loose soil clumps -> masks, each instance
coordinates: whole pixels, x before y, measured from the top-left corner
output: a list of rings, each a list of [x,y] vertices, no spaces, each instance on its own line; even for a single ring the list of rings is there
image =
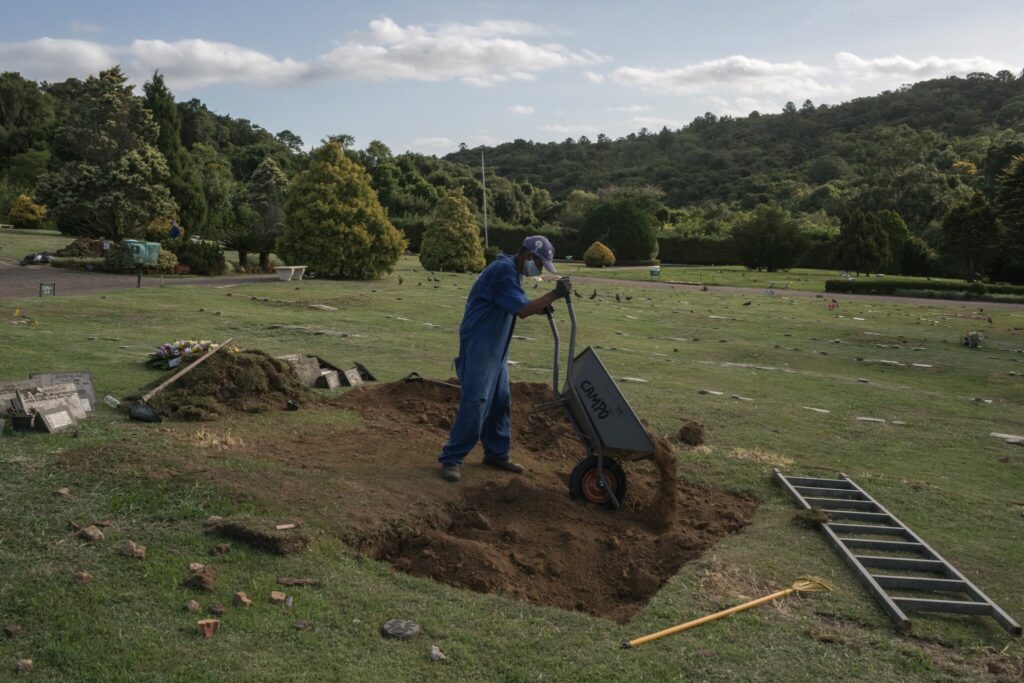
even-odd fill
[[[234,353],[223,349],[205,361],[176,383],[150,400],[149,405],[165,418],[190,421],[211,420],[232,410],[253,413],[284,407],[289,399],[301,399],[309,394],[307,387],[299,380],[291,365],[259,351],[245,351]]]
[[[581,611],[623,622],[632,617],[686,563],[749,522],[758,502],[752,497],[703,487],[675,478],[685,451],[678,451],[666,440],[656,436],[657,453],[653,459],[622,463],[630,488],[621,510],[613,511],[569,498],[568,482],[573,469],[586,454],[561,408],[537,412],[534,406],[554,400],[551,387],[540,383],[512,383],[512,458],[527,468],[519,476],[484,466],[480,446],[466,457],[460,484],[442,481],[437,457],[447,437],[461,398],[459,388],[419,380],[351,388],[321,409],[347,408],[360,417],[324,421],[316,430],[252,429],[224,463],[213,453],[201,459],[181,456],[179,466],[227,490],[278,509],[301,511],[304,520],[400,571],[474,591],[506,595],[536,604]],[[274,420],[287,424],[289,412]]]

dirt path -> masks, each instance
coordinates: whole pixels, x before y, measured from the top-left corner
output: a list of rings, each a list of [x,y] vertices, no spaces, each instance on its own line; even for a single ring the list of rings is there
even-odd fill
[[[41,266],[21,266],[10,260],[0,258],[0,300],[38,297],[40,283],[55,283],[57,296],[71,296],[107,292],[135,288],[137,283],[135,276],[81,271]],[[142,287],[175,286],[183,285],[224,287],[275,281],[276,275],[262,275],[218,277],[166,278],[162,281],[159,276],[144,276],[142,282]]]
[[[1024,310],[1024,304],[998,302],[976,301],[855,294],[838,294],[817,292],[805,290],[786,289],[776,291],[774,296],[800,298],[833,298],[843,301],[887,302],[926,305],[1000,309]],[[640,281],[573,275],[572,279],[574,284],[582,289],[586,287],[627,289],[631,287],[645,289],[663,289],[667,288],[680,291],[702,291],[702,285],[677,284],[670,282]],[[752,296],[768,296],[765,288],[722,286],[709,286],[707,291]]]

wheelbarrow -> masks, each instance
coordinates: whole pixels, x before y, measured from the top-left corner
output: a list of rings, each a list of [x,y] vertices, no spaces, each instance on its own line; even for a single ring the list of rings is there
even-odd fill
[[[575,466],[569,479],[570,496],[613,509],[619,508],[625,499],[627,488],[626,476],[620,462],[648,458],[656,451],[653,439],[638,418],[592,347],[585,348],[579,355],[575,355],[577,323],[571,292],[565,299],[570,321],[570,333],[564,386],[560,388],[560,338],[551,306],[545,310],[554,340],[554,357],[552,387],[557,400],[536,406],[539,410],[562,406],[586,452],[586,457]]]

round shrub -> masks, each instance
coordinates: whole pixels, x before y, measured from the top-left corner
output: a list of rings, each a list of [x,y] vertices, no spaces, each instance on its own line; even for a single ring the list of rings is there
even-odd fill
[[[611,248],[619,260],[630,261],[647,261],[656,257],[658,252],[658,245],[655,231],[649,212],[629,199],[606,202],[588,211],[579,232],[584,244],[601,240]]]
[[[483,269],[485,260],[478,227],[471,212],[469,203],[460,189],[454,191],[450,191],[438,201],[432,215],[432,223],[423,236],[420,251],[420,261],[424,268],[431,271],[477,272]]]
[[[20,194],[14,200],[8,212],[8,220],[15,228],[32,229],[37,229],[43,227],[47,211],[46,207],[35,203],[28,195]]]
[[[292,181],[285,209],[285,227],[278,240],[277,254],[289,265],[303,265],[320,277],[339,279],[372,279],[392,270],[404,251],[407,242],[400,232],[391,224],[372,187],[370,177],[363,167],[349,159],[337,142],[329,142],[311,153],[309,166]]]
[[[611,249],[599,241],[595,241],[585,252],[583,258],[586,266],[598,268],[601,267],[609,267],[615,265],[615,256]]]

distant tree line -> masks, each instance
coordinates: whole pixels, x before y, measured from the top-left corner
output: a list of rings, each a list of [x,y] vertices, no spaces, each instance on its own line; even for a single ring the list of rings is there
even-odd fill
[[[212,113],[199,99],[178,103],[158,72],[136,94],[118,67],[81,80],[39,84],[11,72],[0,74],[0,217],[23,227],[55,227],[66,234],[115,238],[165,236],[172,220],[194,235],[238,252],[240,263],[265,268],[286,233],[297,239],[289,223],[298,211],[296,179],[312,169],[317,152],[345,178],[357,176],[370,187],[387,223],[403,232],[409,246],[418,251],[427,233],[443,224],[458,237],[481,227],[481,208],[486,200],[493,243],[508,246],[525,233],[550,234],[562,254],[582,254],[598,241],[621,263],[662,260],[709,263],[740,263],[773,271],[800,265],[833,266],[853,271],[925,274],[955,273],[965,277],[1024,281],[1024,162],[1024,78],[1008,72],[932,80],[833,106],[788,103],[779,114],[753,112],[743,119],[705,114],[678,130],[640,131],[615,140],[601,135],[545,144],[518,140],[485,150],[488,166],[486,199],[479,174],[479,150],[466,147],[444,158],[409,153],[396,155],[379,140],[357,150],[348,134],[329,135],[313,152],[289,129],[273,134],[250,121]],[[442,263],[481,264],[477,251],[467,246],[457,255],[432,253],[426,258]],[[362,192],[345,191],[342,201],[369,201]],[[336,273],[377,272],[377,268],[338,267]],[[395,241],[389,238],[379,244],[390,253]]]

